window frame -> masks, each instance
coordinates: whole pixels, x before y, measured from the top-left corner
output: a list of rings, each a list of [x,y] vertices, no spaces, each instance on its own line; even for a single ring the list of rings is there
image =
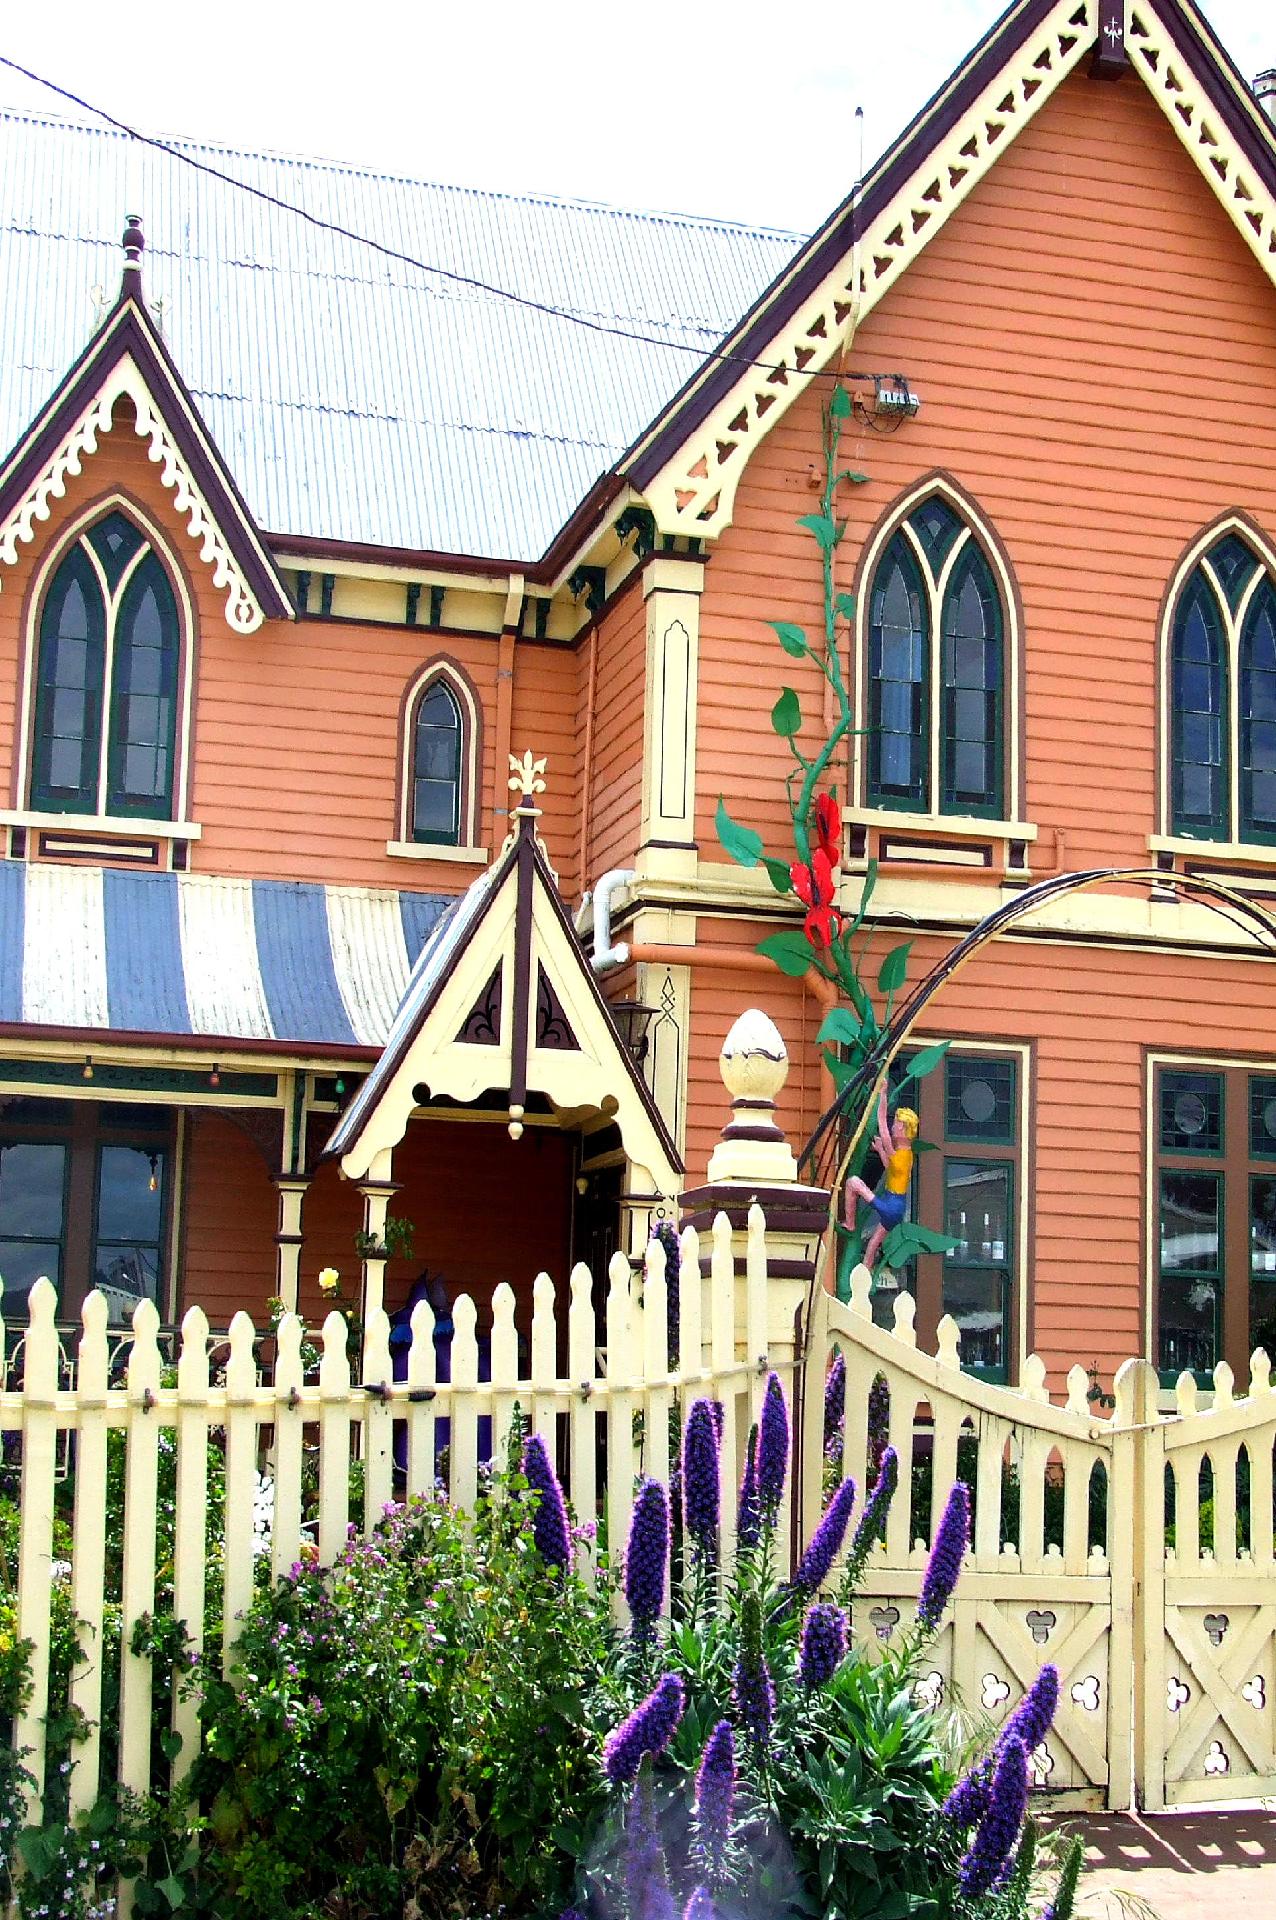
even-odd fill
[[[1267,827],[1246,820],[1242,764],[1242,647],[1251,610],[1265,580],[1276,593],[1276,550],[1257,526],[1242,516],[1230,513],[1201,531],[1182,556],[1168,583],[1161,622],[1158,804],[1160,833],[1153,837],[1153,848],[1195,846],[1205,848],[1276,847],[1276,819]],[[1222,633],[1223,729],[1222,783],[1224,790],[1223,823],[1221,832],[1184,822],[1179,811],[1180,763],[1178,752],[1178,709],[1175,694],[1176,642],[1180,617],[1199,571]],[[1229,539],[1241,540],[1256,564],[1234,602],[1210,557]]]
[[[405,693],[401,717],[398,782],[397,839],[387,843],[387,853],[405,857],[482,861],[487,857],[478,842],[481,720],[479,703],[467,675],[453,659],[438,656],[426,664],[411,681]],[[417,721],[424,699],[441,680],[456,702],[460,720],[459,782],[457,839],[453,842],[416,838],[414,830],[414,788]]]
[[[1160,1201],[1162,1172],[1192,1172],[1213,1174],[1220,1181],[1218,1286],[1215,1307],[1215,1365],[1226,1360],[1242,1387],[1248,1379],[1252,1340],[1251,1297],[1255,1276],[1252,1262],[1251,1213],[1255,1181],[1276,1181],[1276,1140],[1268,1152],[1254,1148],[1251,1126],[1251,1095],[1255,1083],[1276,1082],[1276,1064],[1272,1060],[1150,1052],[1146,1056],[1147,1155],[1146,1159],[1147,1329],[1145,1352],[1157,1370],[1161,1388],[1172,1389],[1182,1371],[1191,1371],[1199,1386],[1212,1391],[1213,1369],[1172,1369],[1161,1366],[1160,1321],[1161,1258]],[[1166,1073],[1216,1076],[1222,1081],[1221,1144],[1194,1152],[1161,1145],[1161,1087]],[[1276,1306],[1276,1274],[1270,1280]]]
[[[189,584],[166,537],[147,511],[125,493],[113,491],[90,504],[67,526],[42,561],[32,581],[25,609],[22,668],[19,687],[17,808],[5,815],[8,823],[62,825],[84,822],[99,830],[199,837],[187,820],[197,626]],[[112,673],[112,622],[109,618],[104,653],[103,721],[97,745],[98,775],[94,809],[87,813],[49,803],[36,796],[35,772],[40,694],[41,633],[48,596],[61,565],[77,547],[90,556],[89,563],[118,613],[130,584],[149,552],[154,554],[172,594],[176,613],[177,635],[169,805],[166,813],[110,810],[107,803],[116,701]],[[87,534],[115,511],[131,522],[142,540],[113,590],[107,588],[101,561],[88,545]]]
[[[960,1265],[972,1273],[1006,1270],[1003,1312],[1004,1367],[963,1364],[963,1370],[975,1378],[1001,1384],[1017,1381],[1027,1351],[1031,1093],[1034,1063],[1031,1043],[998,1040],[950,1041],[948,1057],[919,1082],[909,1082],[901,1101],[917,1109],[924,1148],[916,1156],[907,1217],[943,1232],[945,1225],[945,1172],[949,1163],[1008,1167],[1010,1180],[1009,1235],[1002,1261],[967,1260]],[[1007,1140],[980,1139],[969,1134],[949,1134],[946,1117],[947,1063],[952,1059],[1010,1063],[1015,1076]],[[875,1317],[889,1327],[893,1322],[893,1303],[899,1291],[913,1292],[918,1345],[933,1352],[944,1305],[944,1274],[954,1271],[949,1254],[919,1255],[900,1275],[900,1289],[879,1290],[874,1276]],[[910,1036],[909,1054],[933,1043],[934,1036]]]
[[[862,734],[852,743],[850,787],[865,818],[877,821],[896,818],[901,825],[951,831],[964,821],[1011,826],[1022,805],[1021,612],[1012,572],[998,538],[978,506],[944,474],[930,474],[889,507],[865,548],[856,577],[855,683],[860,712],[870,712],[872,602],[879,571],[897,537],[905,539],[927,596],[926,735],[927,757],[925,805],[875,795],[869,744]],[[945,686],[943,614],[949,585],[972,550],[984,562],[993,590],[1001,664],[995,718],[1000,743],[994,796],[986,805],[943,808]],[[961,523],[936,570],[910,519],[937,496]]]

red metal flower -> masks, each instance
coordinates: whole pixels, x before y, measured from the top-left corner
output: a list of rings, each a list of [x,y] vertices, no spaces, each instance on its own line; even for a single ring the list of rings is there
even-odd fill
[[[812,946],[818,951],[827,950],[841,927],[841,918],[832,905],[835,894],[835,882],[830,857],[823,847],[816,847],[809,866],[798,862],[790,868],[790,876],[795,892],[808,909],[804,922],[805,933]]]
[[[814,823],[818,849],[825,855],[833,867],[840,865],[842,850],[842,821],[839,807],[832,795],[824,793],[816,797],[814,809]]]

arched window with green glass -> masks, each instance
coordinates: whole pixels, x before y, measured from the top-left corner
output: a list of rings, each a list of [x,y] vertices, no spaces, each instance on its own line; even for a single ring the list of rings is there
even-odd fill
[[[867,683],[866,801],[869,805],[930,814],[1000,818],[1005,810],[1007,789],[1006,684],[1006,625],[1002,601],[989,560],[968,524],[941,492],[926,497],[893,533],[873,569],[869,592]]]
[[[1174,599],[1169,629],[1168,714],[1168,827],[1174,835],[1219,842],[1276,843],[1276,585],[1254,546],[1233,528],[1214,541],[1188,571]]]
[[[181,623],[171,578],[149,539],[125,513],[114,508],[81,534],[60,562],[43,597],[38,626],[28,804],[37,811],[103,816],[171,819],[173,808],[181,654]]]
[[[454,846],[461,845],[465,796],[465,720],[460,699],[447,678],[439,675],[428,682],[417,697],[410,727],[411,768],[409,818],[411,840],[420,843]]]

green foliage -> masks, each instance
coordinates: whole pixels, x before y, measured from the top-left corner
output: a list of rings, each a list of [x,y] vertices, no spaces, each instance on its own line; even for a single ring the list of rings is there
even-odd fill
[[[894,995],[903,986],[907,973],[907,964],[912,942],[906,942],[891,950],[885,957],[880,968],[878,978],[878,989],[884,995]]]
[[[790,739],[800,731],[802,723],[800,704],[797,694],[792,688],[784,687],[771,712],[771,723],[774,731],[783,738]]]
[[[403,1217],[387,1215],[381,1239],[363,1230],[358,1231],[354,1236],[354,1249],[360,1260],[381,1259],[395,1259],[410,1260],[414,1258],[415,1229],[414,1223]]]
[[[570,1864],[561,1837],[590,1814],[598,1783],[581,1697],[599,1679],[608,1633],[603,1605],[576,1579],[562,1580],[542,1564],[529,1534],[533,1497],[517,1474],[485,1493],[469,1525],[440,1499],[391,1510],[369,1542],[353,1542],[329,1575],[305,1566],[256,1599],[246,1618],[230,1674],[205,1682],[202,1709],[206,1748],[195,1777],[210,1810],[207,1866],[223,1920],[281,1920],[332,1911],[355,1920],[410,1908],[423,1917],[534,1911],[558,1898]]]
[[[769,623],[775,631],[786,654],[794,658],[805,658],[809,656],[810,647],[803,629],[793,623],[781,621],[773,621]]]
[[[754,867],[761,856],[763,845],[762,838],[756,831],[733,820],[727,810],[724,799],[719,797],[715,820],[719,841],[731,859],[746,867]]]
[[[812,966],[813,954],[805,935],[795,930],[785,930],[767,937],[757,944],[756,951],[775,962],[781,972],[790,977],[801,978]]]

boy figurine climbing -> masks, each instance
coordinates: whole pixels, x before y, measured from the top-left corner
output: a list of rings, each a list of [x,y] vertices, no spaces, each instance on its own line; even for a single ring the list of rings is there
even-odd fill
[[[875,1194],[860,1177],[851,1175],[846,1182],[844,1207],[847,1227],[855,1227],[856,1200],[868,1203],[875,1214],[875,1223],[863,1251],[863,1263],[871,1270],[874,1266],[887,1233],[904,1220],[914,1159],[913,1141],[917,1138],[919,1123],[916,1111],[900,1106],[888,1127],[887,1094],[884,1086],[879,1101],[875,1147],[885,1169],[882,1184]]]

